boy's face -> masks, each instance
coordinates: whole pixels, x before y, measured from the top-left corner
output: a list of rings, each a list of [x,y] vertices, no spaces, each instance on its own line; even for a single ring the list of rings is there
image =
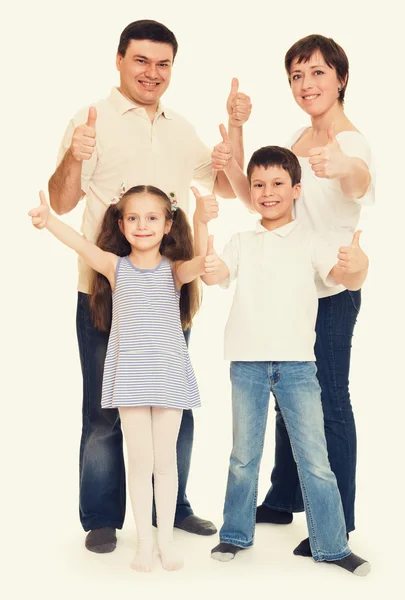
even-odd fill
[[[270,166],[266,168],[263,166],[255,166],[251,175],[251,184],[250,189],[253,208],[262,216],[262,225],[270,224],[274,230],[274,225],[281,226],[293,220],[292,215],[292,210],[293,202],[299,197],[301,190],[301,184],[292,185],[291,178],[288,172],[279,166]]]

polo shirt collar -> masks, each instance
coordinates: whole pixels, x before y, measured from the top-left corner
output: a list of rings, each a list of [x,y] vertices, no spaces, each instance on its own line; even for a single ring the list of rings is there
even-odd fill
[[[131,110],[141,111],[145,108],[137,105],[128,99],[115,87],[113,87],[110,95],[109,100],[117,112],[121,115]],[[157,116],[163,115],[166,119],[173,119],[173,112],[168,109],[165,109],[161,101],[159,101],[157,112]]]
[[[267,230],[261,223],[261,219],[256,222],[255,232],[256,234],[263,233],[270,233],[275,234],[281,237],[285,237],[295,229],[298,225],[298,221],[294,220],[287,224],[272,231]]]

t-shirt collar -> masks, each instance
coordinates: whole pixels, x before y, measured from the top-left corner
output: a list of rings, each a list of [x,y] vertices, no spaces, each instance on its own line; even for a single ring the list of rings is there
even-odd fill
[[[111,89],[111,93],[109,99],[111,103],[118,113],[121,115],[131,110],[141,111],[145,111],[144,107],[137,105],[124,96],[119,90],[118,88],[114,87]],[[166,108],[165,109],[160,99],[157,110],[157,116],[163,115],[166,119],[173,119],[173,112]]]
[[[281,237],[285,237],[295,229],[298,225],[298,221],[294,220],[287,224],[274,230],[270,231],[261,224],[261,220],[256,221],[255,234],[264,233],[268,233],[275,234]]]

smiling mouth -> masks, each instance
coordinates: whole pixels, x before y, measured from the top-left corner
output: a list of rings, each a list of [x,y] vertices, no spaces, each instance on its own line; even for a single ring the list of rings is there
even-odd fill
[[[314,94],[310,95],[302,96],[303,99],[309,101],[309,100],[313,100],[319,97],[319,94]]]
[[[279,201],[265,201],[267,202],[262,202],[261,205],[265,207],[272,207],[276,206],[281,202]]]
[[[160,86],[160,82],[150,82],[139,80],[138,79],[138,83],[139,83],[146,89],[151,89],[149,90],[155,89],[159,84]]]

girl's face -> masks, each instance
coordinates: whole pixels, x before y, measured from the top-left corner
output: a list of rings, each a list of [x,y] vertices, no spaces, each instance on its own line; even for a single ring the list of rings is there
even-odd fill
[[[343,86],[345,82],[339,81],[335,69],[328,66],[325,61],[320,51],[316,51],[307,62],[298,63],[298,57],[292,61],[290,74],[291,82],[291,87],[294,98],[298,105],[308,114],[312,117],[320,116],[328,111],[332,106],[338,102],[339,93],[338,86]]]
[[[142,251],[149,250],[160,246],[163,236],[169,232],[173,221],[166,221],[166,215],[165,204],[163,200],[149,193],[144,193],[131,196],[126,200],[122,218],[119,222],[120,229],[132,247]]]

